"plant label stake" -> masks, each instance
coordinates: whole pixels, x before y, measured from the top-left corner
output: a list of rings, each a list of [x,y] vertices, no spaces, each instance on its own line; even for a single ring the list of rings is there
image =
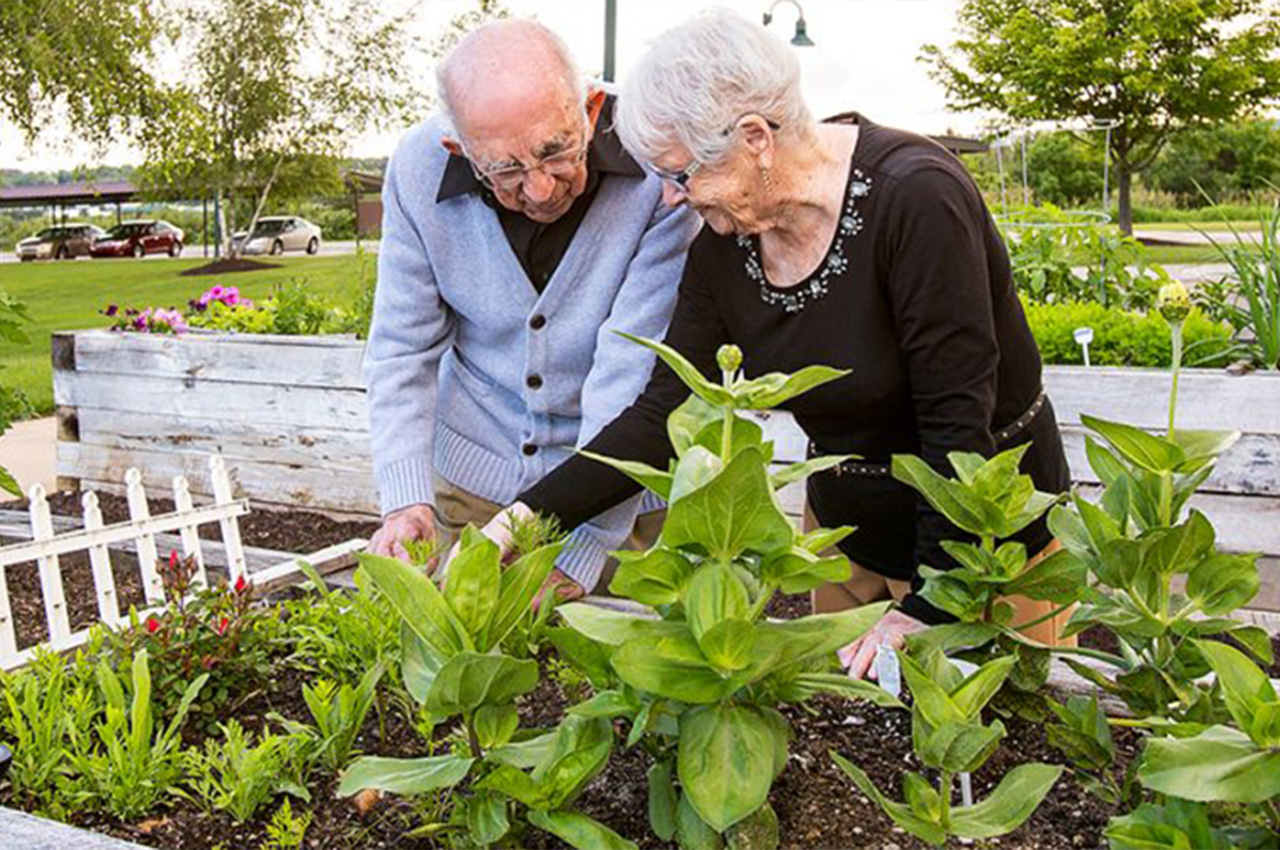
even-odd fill
[[[881,688],[896,698],[901,696],[902,687],[901,682],[901,669],[897,654],[894,650],[882,644],[878,647],[875,660],[875,665],[878,681]]]
[[[1086,367],[1090,367],[1089,346],[1094,338],[1094,330],[1090,327],[1079,327],[1073,333],[1073,337],[1077,344],[1080,345],[1083,351],[1083,360]]]
[[[971,772],[960,772],[958,776],[960,785],[962,806],[967,807],[974,805]],[[963,676],[969,676],[978,669],[978,665],[961,659],[951,659],[951,663],[960,670]],[[1089,332],[1091,336],[1093,330],[1086,328]],[[1086,366],[1087,364],[1087,347],[1086,349]]]

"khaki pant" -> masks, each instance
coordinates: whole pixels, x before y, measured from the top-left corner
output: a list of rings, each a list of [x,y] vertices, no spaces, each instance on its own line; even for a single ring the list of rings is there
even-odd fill
[[[482,528],[505,507],[460,488],[438,475],[434,475],[436,529],[444,552],[450,550],[468,524]],[[640,551],[650,549],[659,537],[666,512],[661,510],[638,515],[631,533],[619,548]],[[586,588],[589,593],[607,596],[607,589],[619,562],[611,557],[606,562],[596,588]]]
[[[815,613],[831,613],[887,599],[901,601],[911,590],[911,582],[885,577],[851,561],[852,574],[847,582],[825,584],[812,592],[812,606]],[[1076,637],[1061,638],[1060,633],[1072,613],[1069,609],[1022,632],[1029,638],[1049,646],[1076,646]],[[1019,595],[1003,598],[1014,607],[1013,624],[1037,620],[1057,607],[1056,603],[1032,600]],[[1029,559],[1027,564],[1029,568],[1061,547],[1057,540]],[[806,505],[803,528],[807,531],[817,527],[816,520]],[[839,552],[834,547],[823,554],[835,555]]]

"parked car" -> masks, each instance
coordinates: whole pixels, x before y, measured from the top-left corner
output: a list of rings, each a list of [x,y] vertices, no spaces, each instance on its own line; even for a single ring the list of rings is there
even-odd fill
[[[311,255],[316,254],[320,249],[322,231],[320,227],[302,218],[295,216],[273,216],[259,218],[251,236],[243,231],[235,234],[234,239],[241,247],[241,254],[266,254],[279,255],[288,250],[302,250]]]
[[[65,259],[89,255],[93,241],[105,235],[105,231],[96,225],[81,223],[73,223],[45,228],[34,235],[18,242],[15,252],[21,261],[32,261],[38,259]]]
[[[91,251],[92,257],[119,257],[128,256],[140,258],[148,254],[165,253],[172,257],[180,256],[183,247],[185,231],[163,220],[135,220],[124,222],[112,228],[101,238],[94,241]]]

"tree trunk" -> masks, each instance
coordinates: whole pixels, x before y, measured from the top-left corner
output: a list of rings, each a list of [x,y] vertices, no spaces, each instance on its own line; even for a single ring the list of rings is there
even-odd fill
[[[1132,174],[1128,162],[1121,160],[1116,162],[1117,168],[1118,224],[1121,231],[1125,236],[1133,236],[1133,218],[1131,194],[1132,184]]]

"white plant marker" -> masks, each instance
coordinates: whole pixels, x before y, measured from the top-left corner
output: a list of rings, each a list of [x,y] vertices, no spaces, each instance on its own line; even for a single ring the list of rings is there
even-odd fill
[[[135,540],[135,547],[143,583],[144,596],[148,603],[156,604],[164,602],[164,590],[162,581],[156,566],[158,557],[155,540],[153,534],[140,534]],[[131,521],[147,520],[150,515],[141,474],[137,468],[130,468],[126,473],[126,492]]]
[[[220,520],[220,525],[227,558],[230,582],[234,586],[238,579],[247,575],[247,568],[239,531],[238,523],[230,518]],[[230,481],[227,474],[224,459],[215,453],[209,460],[212,487],[217,505],[232,504],[235,500]]]
[[[184,525],[180,530],[184,557],[195,557],[196,571],[193,581],[199,586],[208,588],[208,581],[197,529],[195,525]],[[184,476],[174,476],[172,483],[176,512],[188,512],[194,509],[188,481]]]
[[[1079,327],[1073,332],[1073,336],[1076,343],[1082,347],[1084,366],[1089,368],[1090,362],[1089,347],[1094,338],[1094,330],[1090,327]]]
[[[6,567],[0,563],[0,660],[14,656],[17,652],[16,638],[7,585]]]
[[[901,675],[901,667],[896,651],[881,643],[877,648],[876,656],[874,662],[879,686],[895,698],[900,697],[902,692]]]
[[[110,560],[109,547],[104,544],[89,546],[88,551],[101,620],[109,625],[115,625],[122,621]],[[82,501],[85,531],[101,529],[104,525],[97,494],[91,490],[82,496]]]
[[[55,646],[60,646],[71,634],[58,557],[56,554],[45,554],[37,559],[42,594],[49,630],[50,641]],[[36,484],[29,489],[28,494],[33,541],[43,541],[52,539],[54,534],[51,515],[43,486]]]
[[[962,806],[968,807],[973,805],[972,777],[970,772],[962,772],[958,774],[960,785]],[[966,678],[978,669],[978,665],[959,659],[951,659],[952,662]]]

